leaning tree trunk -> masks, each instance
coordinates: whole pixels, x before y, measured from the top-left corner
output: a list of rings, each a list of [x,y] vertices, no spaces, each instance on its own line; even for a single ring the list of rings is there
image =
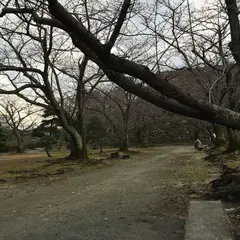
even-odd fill
[[[240,145],[236,135],[234,131],[235,130],[233,130],[229,128],[227,128],[228,137],[228,141],[227,152],[234,152],[239,150],[240,149]]]
[[[45,149],[46,153],[48,157],[52,157],[52,155],[50,154],[48,146],[46,144]]]

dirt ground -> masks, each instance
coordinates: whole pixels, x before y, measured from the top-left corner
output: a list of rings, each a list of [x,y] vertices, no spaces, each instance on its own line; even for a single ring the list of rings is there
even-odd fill
[[[127,159],[115,161],[111,164],[101,164],[65,174],[60,178],[51,177],[51,181],[47,178],[35,178],[27,181],[15,182],[3,182],[0,186],[0,239],[7,240],[25,240],[29,239],[48,240],[56,239],[73,240],[77,239],[104,240],[138,240],[142,239],[153,240],[165,239],[170,240],[183,239],[185,221],[188,203],[190,199],[197,198],[206,190],[208,182],[215,177],[215,169],[209,167],[203,159],[203,153],[194,151],[193,147],[175,146],[152,149]]]

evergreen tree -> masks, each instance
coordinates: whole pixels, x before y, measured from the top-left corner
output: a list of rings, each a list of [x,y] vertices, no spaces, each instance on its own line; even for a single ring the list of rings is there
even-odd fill
[[[106,144],[107,140],[107,130],[100,118],[96,116],[92,116],[88,121],[86,127],[87,137],[87,141],[91,143],[94,146],[92,147],[96,147],[96,145],[99,145],[101,153],[102,151],[103,144]]]

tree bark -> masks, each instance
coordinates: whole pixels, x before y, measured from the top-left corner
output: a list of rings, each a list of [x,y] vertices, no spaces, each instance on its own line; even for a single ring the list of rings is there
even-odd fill
[[[83,114],[81,110],[81,117],[78,124],[79,124],[79,131],[78,131],[80,135],[81,137],[82,135],[82,146],[81,153],[82,159],[86,161],[87,160],[89,159],[87,151],[87,146],[85,134],[84,127]]]
[[[84,160],[88,159],[87,154],[87,153],[84,148],[79,149],[73,141],[71,139],[70,144],[70,153],[68,157],[67,158],[67,159],[72,160],[84,161]]]
[[[82,111],[79,111],[76,123],[75,122],[76,128],[76,134],[73,136],[70,135],[71,139],[70,140],[70,155],[66,158],[68,159],[75,160],[84,161],[88,160],[87,148],[85,136],[83,118]]]
[[[78,81],[76,97],[76,104],[78,108],[78,110],[75,122],[74,121],[74,126],[76,134],[74,134],[75,136],[70,136],[72,137],[72,141],[70,143],[70,149],[71,151],[69,157],[68,155],[68,159],[75,159],[80,161],[84,161],[88,160],[87,147],[85,136],[84,125],[84,120],[85,102],[85,98],[84,100],[85,94],[85,87],[83,82],[83,78],[85,70],[88,60],[88,58],[84,57],[79,69],[80,73]],[[78,136],[77,138],[76,136],[77,134]]]
[[[88,159],[87,150],[85,140],[84,141],[82,137],[76,130],[76,135],[74,136],[70,136],[70,153],[67,159],[72,160],[84,161]]]

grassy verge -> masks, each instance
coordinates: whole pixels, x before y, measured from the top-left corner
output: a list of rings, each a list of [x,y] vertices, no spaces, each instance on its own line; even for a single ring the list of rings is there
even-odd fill
[[[187,213],[185,209],[188,209],[189,201],[196,199],[201,199],[204,195],[209,189],[209,182],[215,178],[217,170],[215,167],[211,166],[204,160],[204,156],[205,156],[203,152],[195,152],[193,153],[188,153],[180,154],[170,159],[170,163],[169,167],[166,172],[166,176],[164,175],[163,177],[168,185],[165,187],[168,189],[167,194],[165,205],[169,210],[173,209],[175,214],[181,216],[185,218]]]

